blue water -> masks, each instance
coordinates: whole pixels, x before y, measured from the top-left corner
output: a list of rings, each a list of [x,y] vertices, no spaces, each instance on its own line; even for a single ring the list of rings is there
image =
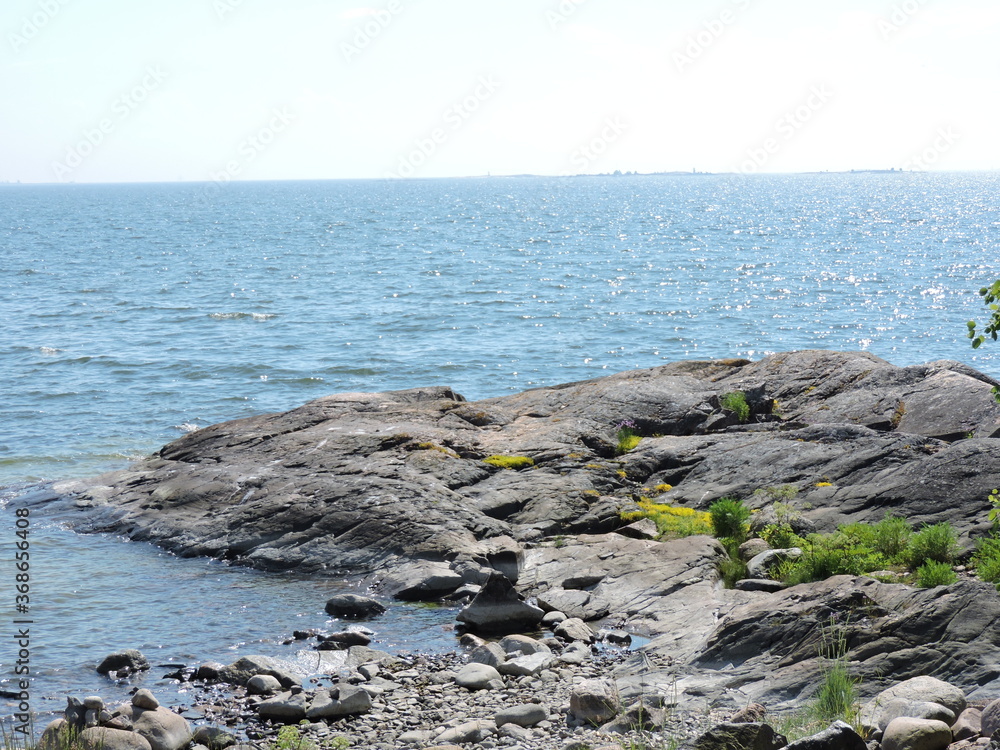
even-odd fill
[[[866,350],[901,365],[953,357],[1000,378],[1000,344],[971,351],[964,322],[984,315],[977,289],[1000,275],[1000,174],[854,174],[786,176],[695,176],[244,183],[213,191],[202,185],[0,186],[0,486],[97,473],[149,452],[193,427],[268,411],[284,410],[331,392],[449,385],[469,398],[480,398],[689,358],[748,357],[801,348]],[[323,622],[322,605],[332,584],[282,579],[164,555],[150,548],[99,536],[82,539],[43,518],[37,533],[44,650],[34,694],[102,692],[89,669],[106,652],[122,646],[147,647],[168,662],[217,658],[244,642],[258,651],[290,631],[292,621]],[[437,634],[453,616],[447,613],[415,630]],[[6,642],[0,655],[0,682],[10,665]],[[13,529],[9,508],[0,510],[4,529]],[[215,604],[212,616],[198,616],[207,602]]]

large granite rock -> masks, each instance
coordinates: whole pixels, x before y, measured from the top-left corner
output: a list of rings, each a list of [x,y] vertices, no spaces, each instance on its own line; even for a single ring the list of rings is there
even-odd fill
[[[988,527],[989,494],[1000,482],[1000,408],[989,393],[996,381],[954,361],[900,368],[866,353],[802,351],[747,361],[682,362],[470,403],[447,387],[327,396],[290,411],[224,423],[191,433],[130,468],[91,480],[60,483],[37,494],[37,500],[72,506],[82,530],[109,531],[156,542],[182,555],[206,555],[267,569],[289,569],[351,578],[375,587],[380,595],[435,598],[463,583],[480,583],[499,572],[540,605],[586,621],[611,616],[622,628],[653,635],[651,644],[616,676],[624,697],[675,690],[682,699],[799,703],[814,692],[824,664],[817,656],[819,627],[837,612],[849,613],[851,667],[869,691],[924,673],[949,681],[975,698],[993,698],[1000,685],[1000,643],[993,632],[1000,610],[993,588],[967,580],[941,590],[923,591],[861,579],[837,580],[775,592],[723,590],[716,570],[726,551],[714,540],[700,536],[671,541],[628,538],[615,532],[636,498],[666,484],[674,487],[657,501],[704,510],[715,499],[732,494],[765,514],[771,501],[758,489],[794,484],[803,526],[829,532],[842,522],[879,521],[888,510],[904,516],[914,525],[950,521],[965,548]],[[720,413],[720,396],[744,391],[752,413],[744,425]],[[644,438],[633,451],[616,455],[615,425],[629,418]],[[532,458],[514,470],[483,460],[495,455]]]

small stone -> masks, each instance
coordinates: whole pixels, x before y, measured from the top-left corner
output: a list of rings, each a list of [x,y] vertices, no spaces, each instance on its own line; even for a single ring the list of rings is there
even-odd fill
[[[334,617],[353,619],[369,618],[378,616],[386,612],[386,607],[376,600],[371,598],[352,594],[342,594],[333,597],[326,602],[325,609],[326,613]]]
[[[272,695],[282,690],[281,682],[276,678],[270,675],[255,675],[248,680],[246,685],[249,695]]]

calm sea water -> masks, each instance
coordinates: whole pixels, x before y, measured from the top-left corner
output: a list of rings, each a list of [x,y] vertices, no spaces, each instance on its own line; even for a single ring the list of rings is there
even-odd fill
[[[469,398],[480,398],[689,358],[750,357],[800,348],[863,349],[901,365],[953,357],[1000,377],[1000,345],[970,350],[964,321],[984,317],[976,289],[1000,275],[1000,174],[854,174],[744,177],[496,178],[407,182],[369,181],[234,184],[215,191],[202,185],[0,186],[0,486],[95,473],[151,451],[195,426],[294,406],[330,392],[449,385]],[[175,560],[149,548],[100,537],[81,539],[44,518],[36,536],[40,599],[47,635],[35,694],[70,689],[109,648],[146,645],[168,661],[210,658],[242,642],[253,643],[287,634],[292,620],[321,618],[327,583],[285,581],[203,562]],[[7,677],[9,642],[0,653],[0,682]],[[221,603],[211,615],[199,615],[205,602]],[[7,507],[2,528],[13,528]]]

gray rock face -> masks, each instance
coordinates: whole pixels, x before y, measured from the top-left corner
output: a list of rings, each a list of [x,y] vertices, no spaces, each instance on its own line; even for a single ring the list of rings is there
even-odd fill
[[[930,673],[980,698],[994,698],[1000,688],[994,665],[1000,661],[1000,605],[991,587],[965,580],[938,593],[861,580],[834,581],[779,591],[725,591],[718,584],[723,547],[705,536],[662,542],[614,534],[623,524],[619,513],[660,485],[674,486],[657,500],[702,510],[720,496],[741,496],[761,520],[774,510],[760,489],[788,483],[796,485],[801,527],[831,532],[840,522],[878,522],[888,510],[906,517],[915,526],[949,520],[968,548],[970,537],[988,530],[989,492],[1000,483],[1000,409],[989,392],[996,382],[956,361],[899,368],[866,353],[802,351],[748,361],[683,362],[470,403],[446,387],[327,396],[288,412],[229,422],[193,432],[121,472],[52,487],[80,518],[79,530],[122,532],[183,554],[212,556],[266,569],[290,569],[362,580],[381,596],[436,597],[459,582],[481,582],[489,571],[502,573],[542,607],[590,622],[611,614],[627,630],[652,634],[650,646],[618,674],[623,691],[635,698],[645,685],[671,679],[665,660],[690,673],[681,696],[705,699],[736,689],[741,700],[792,702],[807,698],[821,671],[815,634],[832,612],[848,612],[852,665],[868,686]],[[746,393],[752,418],[738,425],[718,408],[720,394],[738,390]],[[614,424],[632,419],[644,438],[636,449],[616,457]],[[534,465],[502,469],[483,460],[494,455],[530,457]],[[246,680],[258,672],[223,669],[221,676]]]

